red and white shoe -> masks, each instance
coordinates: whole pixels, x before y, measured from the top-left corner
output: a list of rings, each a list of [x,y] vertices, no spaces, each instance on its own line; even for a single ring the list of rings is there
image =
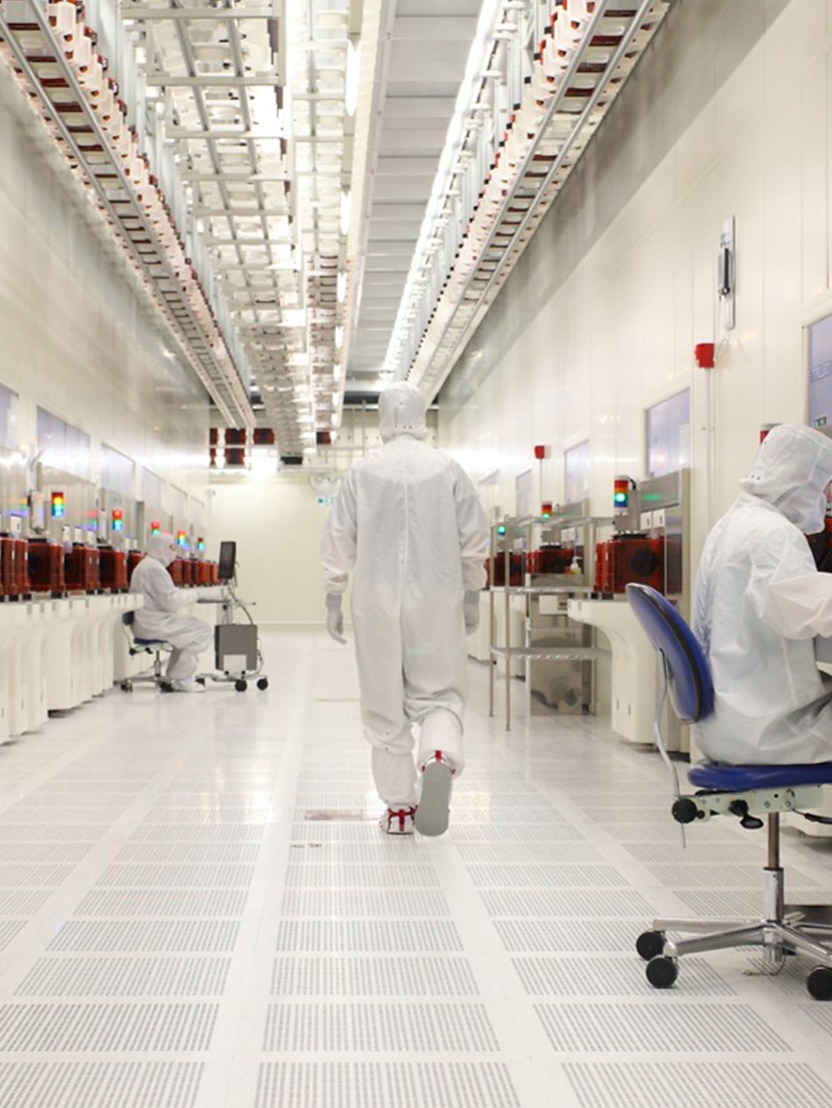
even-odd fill
[[[414,831],[414,823],[417,807],[412,807],[395,809],[388,807],[379,820],[379,826],[386,833],[392,835],[412,835]]]
[[[420,767],[422,774],[422,790],[414,822],[417,831],[426,836],[438,836],[445,832],[449,825],[449,809],[452,784],[455,768],[440,750],[436,750]]]

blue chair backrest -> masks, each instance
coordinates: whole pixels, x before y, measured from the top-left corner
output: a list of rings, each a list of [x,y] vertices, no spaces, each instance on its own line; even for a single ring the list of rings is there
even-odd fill
[[[706,660],[696,639],[684,619],[664,596],[649,586],[634,583],[626,585],[626,592],[631,608],[654,648],[662,655],[668,677],[669,690],[676,713],[682,722],[689,723],[695,722],[709,714],[713,707],[713,688]]]

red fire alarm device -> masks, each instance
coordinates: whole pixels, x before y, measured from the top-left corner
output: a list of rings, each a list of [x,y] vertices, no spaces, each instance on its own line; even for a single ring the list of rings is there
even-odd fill
[[[534,445],[534,457],[539,460],[545,459],[547,455],[547,447],[544,445]]]
[[[706,343],[696,343],[694,350],[696,363],[701,368],[714,368],[715,362],[715,347],[714,343]]]

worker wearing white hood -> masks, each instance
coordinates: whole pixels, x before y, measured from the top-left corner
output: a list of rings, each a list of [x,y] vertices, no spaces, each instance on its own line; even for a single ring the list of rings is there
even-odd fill
[[[465,635],[475,629],[479,614],[479,590],[485,586],[488,545],[487,523],[472,482],[454,460],[425,443],[426,415],[424,399],[415,387],[403,384],[388,387],[379,398],[379,430],[384,445],[358,461],[344,478],[326,526],[321,550],[330,634],[343,643],[342,595],[352,572],[352,607],[364,731],[372,747],[372,767],[377,790],[388,808],[381,825],[389,833],[409,833],[415,828],[425,834],[440,834],[447,826],[451,776],[463,770],[462,721],[467,689],[467,652]],[[419,748],[414,766],[411,724],[419,724]],[[417,768],[424,771],[420,796]]]
[[[213,638],[213,629],[206,622],[179,614],[179,609],[184,605],[192,603],[192,599],[175,585],[167,569],[178,554],[176,543],[170,533],[157,533],[150,536],[146,555],[134,569],[130,581],[129,592],[144,596],[144,605],[136,611],[133,627],[136,638],[164,640],[174,646],[167,665],[166,675],[170,678],[175,691],[188,692],[204,692],[204,686],[195,681],[200,655],[210,646]]]
[[[828,487],[832,474],[832,441],[821,433],[803,426],[776,425],[759,448],[751,473],[739,482],[743,491],[711,531],[705,543],[695,587],[693,628],[709,662],[715,695],[713,712],[694,726],[694,741],[708,760],[730,764],[793,764],[832,761],[832,681],[822,676],[816,665],[814,637],[832,637],[832,575],[818,572],[805,535],[824,530]]]

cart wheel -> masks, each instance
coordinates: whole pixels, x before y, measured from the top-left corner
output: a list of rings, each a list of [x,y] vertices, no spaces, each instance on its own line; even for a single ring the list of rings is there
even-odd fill
[[[268,688],[269,684],[268,678],[264,677],[257,680],[257,689],[264,690]]]
[[[247,681],[244,679],[237,679],[235,682],[235,690],[239,692],[245,692],[247,689]]]
[[[125,692],[131,693],[133,691],[133,687],[132,683],[128,680],[123,680],[120,685],[121,690]]]

